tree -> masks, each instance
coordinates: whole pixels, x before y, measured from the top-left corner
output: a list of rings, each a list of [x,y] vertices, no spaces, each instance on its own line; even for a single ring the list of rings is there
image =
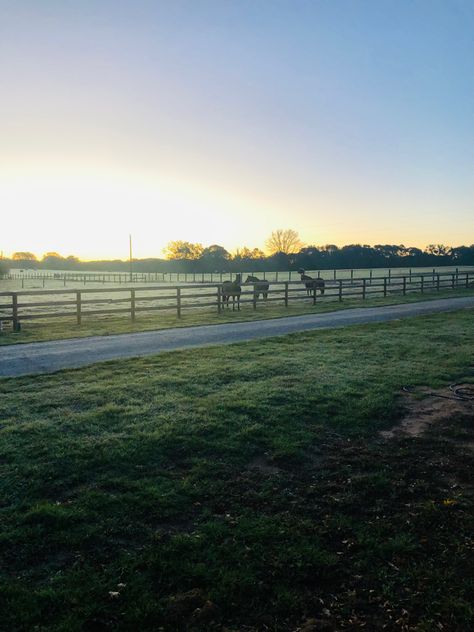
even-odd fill
[[[0,275],[3,275],[8,273],[9,271],[9,269],[7,261],[0,259]]]
[[[48,252],[42,257],[42,262],[45,268],[55,269],[61,267],[64,262],[64,257],[57,253],[58,252]]]
[[[217,261],[218,260],[228,260],[231,256],[229,252],[223,247],[217,244],[213,244],[203,250],[202,254],[202,258],[212,259]]]
[[[246,246],[241,249],[237,249],[233,257],[234,260],[239,259],[237,260],[248,259],[260,259],[265,257],[264,252],[257,248],[251,249],[247,248]]]
[[[291,229],[279,229],[272,232],[265,245],[268,252],[272,255],[280,252],[286,254],[293,254],[298,252],[304,245],[297,232]]]
[[[440,244],[429,244],[426,248],[425,252],[431,255],[437,256],[449,256],[451,253],[451,247]]]
[[[37,260],[37,256],[30,252],[23,252],[19,251],[21,252],[16,252],[12,254],[12,259],[16,261],[32,261],[36,262]]]
[[[202,245],[198,243],[191,243],[191,242],[176,240],[178,241],[170,241],[163,251],[165,254],[167,259],[176,260],[194,260],[199,259],[202,255],[204,250]]]
[[[204,249],[200,259],[201,265],[201,269],[204,271],[208,271],[212,272],[216,271],[223,272],[228,270],[228,263],[231,257],[230,253],[220,245],[214,244]]]

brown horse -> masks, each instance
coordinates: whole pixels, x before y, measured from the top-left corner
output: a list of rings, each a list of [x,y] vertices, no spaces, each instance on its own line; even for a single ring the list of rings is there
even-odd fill
[[[307,290],[307,295],[311,296],[313,291],[319,289],[322,296],[325,291],[325,281],[320,277],[314,278],[308,275],[306,275],[304,269],[299,269],[298,272],[302,281],[304,282]]]
[[[222,303],[224,307],[226,304],[229,309],[229,300],[232,296],[233,312],[235,309],[235,305],[237,301],[237,309],[240,310],[240,298],[242,290],[241,285],[241,274],[237,274],[234,281],[224,281],[222,284]]]
[[[254,284],[254,290],[255,298],[257,301],[261,293],[262,297],[266,300],[268,296],[269,288],[269,282],[266,280],[262,280],[254,276],[249,275],[246,280],[244,284]]]

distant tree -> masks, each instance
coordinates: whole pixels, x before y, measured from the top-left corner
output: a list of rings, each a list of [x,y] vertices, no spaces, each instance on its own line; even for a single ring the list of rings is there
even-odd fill
[[[13,253],[12,258],[15,261],[30,261],[35,262],[38,260],[37,259],[36,255],[30,252],[25,251],[25,252],[19,251],[21,252],[17,252]]]
[[[404,246],[386,244],[386,245],[377,244],[374,246],[374,250],[379,253],[383,257],[389,260],[401,256],[405,249]]]
[[[7,261],[3,259],[0,259],[0,275],[3,275],[8,273],[9,271],[9,266]]]
[[[216,244],[211,245],[211,246],[204,248],[201,257],[203,258],[221,260],[227,260],[231,258],[230,253],[223,247]]]
[[[202,256],[204,248],[201,244],[178,240],[169,242],[163,251],[167,259],[174,260],[194,260],[198,259]]]
[[[338,252],[339,250],[338,246],[333,244],[328,244],[320,247],[320,251],[330,254],[334,254]]]
[[[297,232],[291,229],[279,229],[272,232],[265,245],[268,252],[272,255],[276,253],[293,254],[297,253],[304,245]]]
[[[261,259],[265,257],[264,252],[257,248],[251,249],[246,247],[240,248],[242,249],[237,249],[233,256],[233,260],[239,259],[241,260],[246,259],[250,260],[255,259]]]
[[[450,256],[452,249],[451,247],[440,244],[430,244],[426,247],[425,252],[429,254],[437,257],[442,256]]]
[[[423,252],[420,248],[414,247],[406,247],[405,250],[405,256],[407,256],[413,258],[421,258],[423,254]]]
[[[460,265],[474,265],[474,244],[469,247],[463,246],[458,246],[452,249],[451,255],[453,263]]]
[[[71,255],[70,255],[63,259],[62,263],[63,267],[67,268],[68,269],[76,269],[80,267],[80,263],[81,263],[78,257]]]
[[[63,265],[65,260],[63,256],[58,253],[53,251],[54,252],[48,252],[44,255],[42,259],[42,263],[44,267],[52,269],[59,268]]]
[[[230,254],[224,247],[214,244],[204,249],[200,261],[201,270],[212,272],[215,271],[227,271],[229,268],[229,261],[231,258]]]

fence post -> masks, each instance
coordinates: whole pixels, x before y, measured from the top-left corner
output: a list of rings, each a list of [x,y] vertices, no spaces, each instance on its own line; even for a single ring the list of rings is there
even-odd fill
[[[466,272],[466,280],[465,285],[467,290],[469,287],[469,272]]]
[[[351,269],[351,284],[353,281],[353,275],[354,271],[355,270]]]
[[[19,332],[20,330],[20,325],[18,311],[18,298],[17,293],[12,293],[12,321],[13,331],[15,332]]]
[[[76,295],[76,310],[77,324],[81,326],[81,292],[77,290]]]
[[[387,277],[384,277],[383,289],[384,297],[388,296],[387,295]]]
[[[455,287],[455,274],[452,274],[452,288],[454,291]]]
[[[289,286],[288,282],[285,282],[284,299],[285,307],[288,307],[288,290]]]
[[[289,274],[289,280],[291,283],[291,276],[292,272],[290,269]]]
[[[130,290],[131,294],[131,320],[134,321],[135,321],[135,289],[132,289]]]
[[[372,285],[373,271],[371,268],[369,273],[370,279],[370,285]]]
[[[363,300],[367,299],[366,298],[366,280],[367,279],[363,278],[362,296]]]
[[[333,276],[335,282],[336,280],[336,269],[333,270]]]
[[[404,276],[403,279],[403,295],[406,295],[406,276]]]
[[[339,302],[342,302],[343,295],[342,288],[342,280],[339,280]]]
[[[421,281],[421,293],[424,293],[424,275],[422,274],[420,275]]]
[[[178,287],[177,290],[177,317],[180,318],[181,318],[181,288]]]
[[[276,282],[278,282],[278,271],[276,271]]]
[[[254,284],[253,291],[253,309],[256,310],[257,308],[257,293],[255,285]]]
[[[316,287],[314,283],[313,285],[313,305],[317,304],[316,303]]]
[[[219,314],[221,311],[222,298],[221,293],[221,286],[219,285],[217,285],[217,310]]]

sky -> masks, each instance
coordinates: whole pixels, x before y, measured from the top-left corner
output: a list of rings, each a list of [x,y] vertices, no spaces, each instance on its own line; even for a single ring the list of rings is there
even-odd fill
[[[463,0],[0,0],[0,251],[7,255],[22,249],[41,255],[52,250],[86,259],[127,257],[129,232],[133,235],[135,257],[159,256],[170,239],[222,245],[231,251],[243,246],[262,248],[272,229],[296,229],[306,244],[401,243],[422,247],[429,243],[474,244],[474,1]]]

